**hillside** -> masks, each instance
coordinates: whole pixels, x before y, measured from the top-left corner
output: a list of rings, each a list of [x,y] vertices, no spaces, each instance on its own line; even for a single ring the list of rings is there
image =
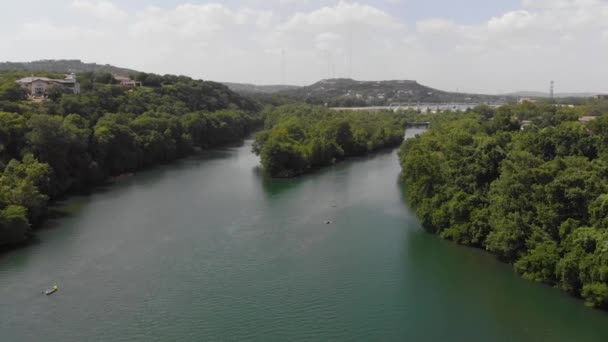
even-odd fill
[[[83,72],[77,75],[81,83],[80,92],[76,94],[72,88],[54,84],[52,89],[45,80],[38,80],[37,87],[48,86],[47,91],[31,95],[31,89],[23,88],[14,81],[27,72],[0,72],[0,247],[22,243],[31,237],[31,227],[40,223],[46,217],[48,201],[73,192],[87,191],[115,177],[159,164],[168,163],[206,148],[240,140],[261,122],[258,103],[234,92],[220,83],[192,79],[184,76],[139,74],[145,85],[131,88],[115,84],[113,78],[106,73]],[[45,70],[34,74],[48,74],[52,72]]]
[[[367,81],[359,81],[351,79],[326,79],[309,86],[279,92],[279,94],[291,97],[295,97],[310,103],[326,103],[330,106],[354,106],[387,105],[394,103],[413,103],[418,102],[429,103],[468,102],[474,103],[487,102],[503,102],[508,100],[508,96],[501,96],[446,92],[422,85],[415,81],[411,80]]]
[[[228,87],[233,91],[241,93],[255,93],[270,94],[278,92],[287,90],[291,90],[299,88],[299,86],[291,85],[260,85],[240,83],[221,82]]]
[[[491,95],[448,92],[429,87],[412,80],[362,81],[344,78],[322,80],[311,85],[303,87],[292,85],[260,85],[241,83],[221,82],[232,91],[264,103],[277,105],[289,103],[305,102],[335,107],[372,106],[381,106],[396,103],[502,103],[523,97],[544,98],[550,97],[547,93],[525,91],[499,95]],[[135,70],[106,64],[86,63],[76,59],[72,60],[53,60],[49,59],[29,62],[0,62],[0,72],[28,72],[37,73],[41,72],[60,73],[104,72],[122,75],[126,75],[140,73]],[[583,98],[592,96],[597,93],[557,93],[555,98]]]
[[[133,74],[139,72],[131,69],[113,66],[108,64],[104,65],[93,63],[85,63],[77,59],[75,60],[43,60],[28,62],[0,62],[0,71],[22,71],[41,72],[64,73],[68,73],[72,72],[76,73],[83,72],[107,72],[115,74],[124,75]]]

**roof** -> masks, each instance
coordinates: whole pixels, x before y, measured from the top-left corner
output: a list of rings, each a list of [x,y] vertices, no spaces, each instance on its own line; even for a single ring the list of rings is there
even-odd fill
[[[25,84],[31,83],[35,81],[53,82],[58,83],[69,84],[76,83],[76,79],[54,79],[43,77],[37,77],[33,76],[35,77],[27,77],[20,79],[15,82]]]
[[[114,79],[118,81],[131,81],[131,78],[127,76],[113,75]]]

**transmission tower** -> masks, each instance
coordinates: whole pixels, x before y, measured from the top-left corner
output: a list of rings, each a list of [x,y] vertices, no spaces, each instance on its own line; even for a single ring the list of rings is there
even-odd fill
[[[280,64],[281,71],[280,69],[281,77],[281,83],[279,83],[283,85],[286,84],[285,73],[286,66],[285,63],[285,49],[281,49],[281,66]]]

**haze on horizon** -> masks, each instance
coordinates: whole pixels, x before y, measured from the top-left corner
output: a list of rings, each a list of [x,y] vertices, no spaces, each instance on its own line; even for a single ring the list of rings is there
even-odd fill
[[[522,90],[548,92],[549,80],[556,80],[556,92],[608,92],[608,69],[603,66],[608,58],[608,0],[503,0],[498,3],[480,0],[379,0],[375,1],[285,0],[239,0],[217,1],[176,0],[122,1],[66,0],[48,1],[34,0],[2,4],[0,14],[0,61],[29,61],[41,59],[80,59],[87,62],[106,63],[148,72],[179,74],[211,80],[263,84],[281,83],[304,85],[329,77],[349,77],[362,80],[411,79],[442,90],[487,93],[503,93]]]

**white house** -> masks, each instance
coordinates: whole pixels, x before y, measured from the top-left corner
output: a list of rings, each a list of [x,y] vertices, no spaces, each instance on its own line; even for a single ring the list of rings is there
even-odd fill
[[[23,78],[16,81],[19,85],[25,89],[27,89],[30,96],[37,97],[44,97],[48,95],[48,89],[53,86],[58,86],[69,90],[75,94],[80,93],[80,85],[76,78],[75,74],[66,75],[64,79],[54,79],[43,77],[32,76]]]
[[[138,87],[142,86],[142,83],[131,79],[130,77],[117,75],[113,75],[114,78],[121,86],[133,88],[131,87]]]

